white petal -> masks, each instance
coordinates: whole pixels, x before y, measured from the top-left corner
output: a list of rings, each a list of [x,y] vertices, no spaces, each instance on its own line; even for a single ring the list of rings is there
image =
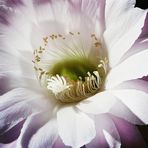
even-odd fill
[[[29,61],[25,59],[24,59],[20,56],[13,55],[10,53],[6,53],[5,51],[1,51],[0,54],[0,75],[9,75],[10,79],[12,77],[16,77],[19,81],[19,79],[23,79],[27,78],[31,80],[36,80],[35,72],[34,71],[32,67],[32,64],[30,60]],[[28,56],[28,54],[23,53],[21,54],[25,54],[22,56]]]
[[[121,60],[121,61],[125,60],[129,57],[137,53],[142,51],[143,50],[147,50],[148,48],[148,38],[146,37],[142,38],[140,38],[137,40],[136,41],[132,47],[125,53]]]
[[[135,80],[127,81],[122,83],[115,88],[118,89],[134,89],[146,92],[147,94],[148,92],[148,88],[147,90],[148,86],[148,81],[146,81],[141,79],[137,79]]]
[[[122,101],[118,100],[116,104],[115,102],[115,105],[111,108],[109,112],[115,116],[119,117],[133,124],[141,125],[145,124],[129,109],[131,108],[127,108],[129,107],[125,105]]]
[[[123,82],[124,81],[140,78],[147,75],[148,73],[148,66],[145,65],[148,65],[148,50],[143,50],[145,51],[142,51],[130,57],[114,68],[112,69],[111,70],[108,75],[106,79],[106,88],[108,89],[114,87],[119,84]]]
[[[87,113],[98,114],[105,113],[109,111],[111,107],[115,104],[117,100],[116,97],[115,97],[110,93],[106,91],[102,92],[101,92],[83,101],[82,101],[76,105],[79,109]]]
[[[29,147],[27,148],[44,148],[49,147],[47,148],[52,148],[52,146],[58,137],[57,122],[57,120],[53,118],[54,119],[50,119],[43,127],[38,130],[30,140]]]
[[[65,145],[71,146],[74,148],[78,148],[88,143],[94,138],[96,133],[95,130],[94,124],[92,120],[86,115],[75,108],[71,107],[65,107],[60,110],[59,110],[57,114],[57,118],[58,124],[59,134]]]
[[[140,120],[147,124],[148,122],[148,111],[147,107],[148,101],[148,94],[141,91],[136,90],[132,90],[128,89],[126,90],[122,90],[112,91],[112,93],[126,105]]]
[[[103,130],[103,132],[108,143],[110,148],[121,148],[121,143],[115,139],[105,130]]]
[[[111,67],[115,66],[119,62],[121,58],[130,48],[134,43],[136,39],[137,39],[141,32],[142,26],[143,28],[145,18],[147,13],[147,11],[138,8],[134,8],[135,0],[118,0],[120,1],[112,0],[107,0],[106,3],[106,10],[105,15],[106,19],[106,30],[104,34],[104,37],[107,48],[109,53],[108,52],[109,58],[109,63]]]
[[[5,132],[10,129],[21,121],[27,118],[31,113],[41,111],[41,110],[43,111],[50,108],[48,107],[51,106],[47,103],[49,102],[44,99],[42,99],[43,96],[33,92],[26,89],[21,88],[17,88],[17,89],[12,90],[5,94],[1,96],[0,97],[0,127],[1,133]]]

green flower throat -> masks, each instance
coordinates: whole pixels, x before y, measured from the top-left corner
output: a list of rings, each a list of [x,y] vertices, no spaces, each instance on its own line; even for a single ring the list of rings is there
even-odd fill
[[[60,76],[62,76],[69,79],[70,80],[76,81],[80,79],[81,77],[83,81],[85,81],[85,77],[89,76],[87,74],[89,71],[91,75],[92,73],[93,75],[93,72],[97,70],[97,66],[92,63],[94,62],[92,62],[86,58],[75,58],[73,59],[66,59],[58,63],[56,63],[50,71],[50,73],[52,76],[56,76],[58,74]]]

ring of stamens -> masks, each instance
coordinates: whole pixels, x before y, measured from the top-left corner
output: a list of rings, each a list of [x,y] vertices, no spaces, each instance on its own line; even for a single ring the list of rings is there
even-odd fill
[[[68,103],[80,101],[93,95],[100,91],[101,88],[107,72],[107,62],[108,62],[106,58],[102,59],[98,59],[98,66],[92,71],[87,71],[84,77],[83,75],[83,78],[80,74],[76,80],[74,80],[67,76],[60,74],[56,73],[52,74],[51,69],[44,69],[44,68],[40,66],[42,55],[46,50],[46,46],[48,45],[49,40],[55,40],[58,38],[62,38],[60,39],[64,40],[67,38],[63,35],[59,34],[53,34],[43,38],[44,46],[40,46],[39,49],[35,50],[34,53],[34,58],[32,62],[34,63],[34,68],[37,74],[37,76],[42,86],[46,88],[49,92],[53,93],[56,99],[62,101],[60,102]],[[92,37],[94,41],[93,45],[97,48],[99,48],[100,44],[98,40],[95,35],[96,34],[91,34],[91,39]],[[74,33],[70,32],[68,33],[72,36],[76,35],[74,34],[80,35],[80,32]]]

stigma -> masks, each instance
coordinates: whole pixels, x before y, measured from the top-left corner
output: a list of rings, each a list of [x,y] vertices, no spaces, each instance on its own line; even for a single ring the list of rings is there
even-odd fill
[[[90,34],[89,39],[92,45],[85,50],[82,44],[84,36],[81,36],[80,32],[75,33],[69,32],[67,36],[60,34],[54,34],[47,36],[43,37],[43,45],[38,49],[34,51],[34,57],[33,61],[35,70],[38,78],[42,87],[44,87],[49,93],[53,95],[56,100],[65,103],[74,103],[85,99],[100,92],[103,86],[107,71],[108,62],[106,57],[104,58],[97,53],[94,57],[90,56],[93,52],[91,53],[89,49],[90,48],[95,51],[101,48],[101,44],[97,38],[95,34]],[[56,45],[56,47],[58,43],[58,50],[53,51],[50,46],[54,47],[52,44]],[[54,58],[55,54],[57,57]],[[54,55],[53,57],[50,55]]]

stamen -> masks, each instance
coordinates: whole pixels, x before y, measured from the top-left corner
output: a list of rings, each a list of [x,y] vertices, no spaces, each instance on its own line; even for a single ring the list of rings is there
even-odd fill
[[[87,98],[99,92],[101,88],[107,72],[108,67],[108,62],[107,58],[102,59],[98,58],[97,65],[93,59],[89,59],[90,49],[89,51],[90,46],[84,46],[87,44],[82,39],[82,33],[78,32],[70,32],[67,34],[51,34],[42,38],[43,44],[37,49],[33,52],[34,57],[32,61],[34,65],[34,68],[40,83],[42,87],[54,94],[56,99],[66,103],[76,102]],[[98,39],[94,33],[89,35],[91,45],[92,48],[97,49],[101,49],[101,45]],[[55,61],[55,65],[50,60],[52,55],[55,57],[52,59],[59,59],[59,57],[64,57],[63,60]],[[48,50],[51,46],[53,44],[56,50],[52,49]],[[49,56],[49,61],[48,59]]]
[[[62,76],[58,76],[60,75],[53,76],[48,79],[47,80],[47,89],[49,90],[55,95],[56,99],[61,101],[62,102],[67,103],[76,102],[84,99],[88,97],[93,95],[98,92],[101,86],[101,83],[99,73],[98,71],[94,71],[91,75],[89,71],[87,77],[85,77],[85,81],[82,80],[82,77],[79,77],[79,80],[76,82],[68,80],[67,80]]]

